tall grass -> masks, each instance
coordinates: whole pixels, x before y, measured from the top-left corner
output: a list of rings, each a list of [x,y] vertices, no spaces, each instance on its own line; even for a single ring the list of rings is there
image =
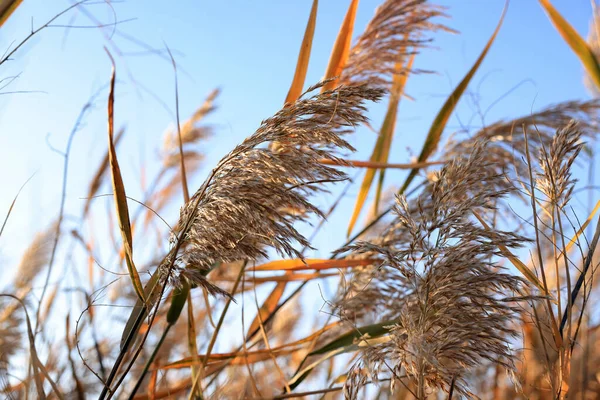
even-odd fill
[[[40,228],[16,268],[15,278],[0,297],[0,392],[6,398],[253,399],[318,398],[403,398],[583,399],[600,397],[600,379],[596,367],[600,356],[594,280],[599,260],[600,200],[590,213],[577,205],[584,192],[596,193],[577,181],[578,166],[593,160],[600,101],[569,100],[513,120],[497,121],[467,135],[446,136],[448,119],[486,56],[492,50],[505,13],[479,55],[432,120],[417,162],[390,163],[392,138],[406,81],[414,74],[431,72],[412,69],[414,59],[432,44],[432,32],[451,32],[451,12],[425,0],[384,0],[363,33],[353,32],[359,1],[350,0],[323,80],[304,90],[318,12],[317,0],[312,2],[295,72],[284,105],[213,166],[203,184],[196,188],[188,183],[204,163],[205,141],[216,128],[205,121],[217,107],[220,90],[213,90],[193,114],[180,122],[176,63],[169,51],[175,74],[175,126],[167,129],[156,163],[158,169],[145,186],[142,200],[129,199],[117,148],[126,130],[114,128],[120,93],[114,85],[119,68],[115,61],[104,101],[94,97],[81,111],[82,117],[93,103],[106,106],[108,142],[96,172],[90,174],[86,200],[78,217],[65,222],[63,206],[52,225]],[[365,169],[354,209],[339,236],[346,242],[326,259],[306,258],[316,235],[340,202],[325,195],[336,182],[353,189],[348,173],[351,167]],[[597,31],[593,31],[588,45],[547,0],[539,0],[550,19],[585,65],[588,84],[598,90]],[[381,122],[370,161],[353,160],[349,138],[359,126],[374,127],[373,122]],[[66,271],[82,283],[76,289],[49,282],[53,266],[68,260],[74,267]],[[339,290],[323,300],[321,309],[307,307],[315,297],[314,284],[333,283]],[[367,223],[358,229],[358,219],[377,174],[379,178]],[[389,103],[384,121],[368,121],[370,105],[383,99]],[[111,187],[112,207],[105,218],[97,205],[100,189]],[[407,169],[407,179],[384,188],[386,169]],[[0,66],[34,35],[51,26],[56,16],[6,52]],[[173,205],[181,210],[177,221],[167,221],[159,215]],[[0,14],[2,23],[20,2],[7,2]],[[8,209],[0,237],[5,246],[11,237],[4,228],[13,208]],[[99,230],[94,221],[100,215],[108,221],[108,231]],[[110,254],[111,268],[99,265],[99,255]],[[113,307],[101,307],[100,299],[109,299]],[[65,152],[65,187],[69,155]],[[334,202],[322,210],[323,199]]]

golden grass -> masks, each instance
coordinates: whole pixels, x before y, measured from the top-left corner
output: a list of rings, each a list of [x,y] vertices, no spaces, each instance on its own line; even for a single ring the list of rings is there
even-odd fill
[[[0,394],[11,398],[252,399],[319,398],[523,398],[594,398],[600,396],[600,379],[595,368],[600,358],[600,338],[592,301],[597,294],[593,277],[599,265],[600,224],[596,191],[577,182],[577,170],[593,159],[592,145],[597,136],[600,101],[566,101],[510,121],[498,121],[476,131],[447,138],[447,123],[500,31],[506,9],[482,52],[435,117],[416,162],[395,159],[391,150],[400,100],[417,59],[429,47],[433,31],[454,32],[436,20],[449,12],[427,0],[384,0],[363,32],[354,33],[359,0],[350,0],[322,82],[305,89],[318,13],[318,0],[313,0],[285,105],[211,168],[205,183],[188,192],[191,177],[201,170],[214,126],[207,124],[220,90],[214,90],[189,118],[180,122],[176,61],[168,49],[175,73],[175,126],[167,130],[157,160],[157,173],[140,186],[145,196],[137,205],[125,193],[136,182],[124,182],[116,150],[124,129],[115,135],[114,118],[119,109],[114,60],[107,101],[108,146],[99,152],[100,166],[90,177],[86,199],[77,224],[63,223],[62,207],[57,224],[40,230],[25,250],[14,279],[0,299]],[[315,245],[314,237],[325,223],[349,188],[358,189],[354,211],[347,215],[350,236],[378,175],[370,223],[330,255],[306,256]],[[352,160],[348,136],[368,122],[369,107],[387,95],[388,106],[369,160]],[[596,51],[579,37],[547,0],[539,0],[555,26],[580,57],[592,82],[596,82]],[[109,231],[98,229],[92,218],[105,217],[92,201],[107,185],[112,187],[112,207],[107,216]],[[361,185],[347,186],[337,200],[323,195],[337,182],[346,181],[351,167],[365,168]],[[406,179],[385,187],[386,169],[408,169]],[[69,266],[58,281],[48,280],[55,257]],[[181,210],[176,221],[165,221],[160,214],[173,205]],[[6,57],[16,57],[25,41],[55,20],[55,16],[11,50]],[[589,211],[579,206],[580,191],[593,194]],[[114,298],[109,305],[103,293],[112,285]],[[416,176],[423,181],[409,193],[407,189]],[[112,238],[114,220],[120,232],[120,241]],[[63,281],[67,276],[80,284],[69,288]],[[331,227],[344,242],[344,227]],[[382,200],[382,193],[396,194],[395,199]],[[38,285],[42,272],[47,272],[45,285]],[[2,240],[10,238],[4,222]],[[320,206],[332,203],[326,213]],[[72,234],[56,236],[70,228]]]

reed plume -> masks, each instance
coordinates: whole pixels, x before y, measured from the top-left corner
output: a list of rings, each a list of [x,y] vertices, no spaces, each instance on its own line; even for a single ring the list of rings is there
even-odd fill
[[[363,242],[341,249],[378,258],[380,263],[365,271],[368,276],[358,276],[365,286],[339,301],[340,316],[354,323],[363,316],[365,303],[372,303],[368,312],[378,316],[379,320],[389,321],[390,340],[367,345],[360,360],[352,368],[345,387],[347,398],[357,398],[360,388],[370,380],[376,380],[384,372],[396,386],[402,381],[401,376],[407,375],[417,389],[416,397],[422,399],[435,388],[449,391],[451,387],[462,395],[471,396],[466,379],[467,374],[484,362],[492,361],[514,372],[514,358],[508,342],[516,332],[509,324],[518,309],[513,302],[525,299],[519,295],[525,283],[522,279],[503,271],[499,264],[500,247],[516,248],[528,241],[522,236],[496,229],[486,230],[472,220],[472,211],[493,208],[496,199],[508,194],[508,190],[496,190],[504,176],[496,174],[486,158],[487,146],[478,144],[470,155],[456,159],[446,164],[411,207],[403,196],[398,196],[394,210],[396,217],[381,240],[374,242]]]
[[[173,233],[176,242],[180,243],[176,258],[177,270],[187,279],[199,284],[205,284],[203,276],[216,262],[233,262],[239,260],[255,260],[267,256],[267,249],[272,248],[282,256],[303,257],[294,244],[310,247],[310,243],[294,227],[295,222],[308,220],[311,215],[323,216],[320,210],[310,202],[310,196],[322,190],[322,183],[347,179],[344,173],[318,161],[325,159],[341,163],[337,155],[340,150],[354,150],[341,136],[357,125],[366,121],[364,101],[377,101],[384,91],[360,86],[342,87],[307,98],[302,97],[263,122],[257,131],[245,140],[219,162],[205,182],[182,209],[180,219]],[[265,146],[275,141],[281,144],[281,150],[274,152]],[[290,209],[304,211],[301,213],[287,213]],[[317,84],[310,91],[322,86]]]
[[[527,147],[532,155],[539,154],[543,148],[549,148],[557,131],[569,125],[572,120],[576,120],[578,130],[583,138],[595,138],[597,134],[595,122],[600,110],[600,101],[596,100],[589,101],[569,101],[550,106],[536,113],[506,121],[498,121],[464,138],[455,137],[447,143],[444,153],[445,159],[450,159],[467,154],[481,141],[488,142],[487,147],[486,161],[497,174],[504,174],[510,178],[498,183],[504,186],[514,187],[521,187],[521,181],[528,181],[530,167],[536,170],[540,164],[529,165],[527,161]]]
[[[558,131],[552,141],[548,151],[544,148],[540,149],[539,161],[541,168],[537,181],[537,186],[541,192],[545,195],[550,203],[557,207],[562,208],[570,201],[576,180],[572,178],[571,167],[584,146],[580,140],[583,133],[577,128],[575,121],[571,121],[568,125]]]
[[[215,111],[216,107],[214,103],[220,93],[220,89],[213,89],[209,94],[202,105],[194,112],[192,116],[181,125],[181,138],[185,160],[194,159],[202,159],[202,154],[195,148],[199,141],[206,139],[212,135],[212,127],[209,125],[201,124],[206,117]],[[177,130],[170,128],[164,135],[162,150],[163,164],[166,169],[179,167],[179,140]]]
[[[376,9],[375,15],[350,51],[349,57],[342,73],[341,84],[351,84],[368,83],[372,85],[385,87],[390,89],[395,74],[405,74],[410,71],[398,70],[397,64],[402,61],[408,56],[416,53],[432,40],[427,35],[438,30],[452,31],[443,25],[430,20],[445,16],[444,8],[433,4],[425,0],[388,0]]]

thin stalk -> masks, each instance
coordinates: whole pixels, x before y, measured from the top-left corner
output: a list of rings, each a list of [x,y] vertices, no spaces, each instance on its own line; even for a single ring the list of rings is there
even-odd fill
[[[205,356],[202,362],[202,368],[205,369],[206,365],[214,347],[219,332],[222,326],[227,312],[230,305],[232,301],[233,297],[227,298],[227,300],[218,322],[215,330],[212,336]],[[241,268],[237,278],[232,289],[232,293],[235,294],[243,276],[247,262],[246,260]],[[194,392],[199,384],[199,379],[200,375],[198,375],[194,381],[192,387],[191,393],[195,393]]]
[[[149,358],[144,366],[141,374],[128,399],[132,399],[137,391],[140,387],[146,374],[148,371],[165,339],[170,329],[174,325],[170,324],[167,324],[158,342]]]
[[[38,303],[39,305],[36,313],[36,317],[34,333],[37,335],[39,326],[39,314],[41,310],[41,306],[48,287],[50,278],[55,261],[60,237],[61,227],[64,217],[64,211],[66,199],[67,181],[68,175],[69,157],[72,143],[75,135],[79,130],[84,117],[92,105],[95,99],[100,94],[100,90],[91,96],[91,97],[81,110],[70,133],[64,153],[57,151],[63,158],[63,173],[62,180],[61,197],[59,209],[59,213],[56,225],[53,245],[44,282]]]
[[[557,218],[562,247],[563,257],[565,267],[565,271],[567,284],[567,291],[569,294],[567,297],[567,309],[564,314],[567,319],[568,328],[567,329],[567,344],[565,347],[565,349],[569,347],[568,345],[570,341],[572,330],[572,321],[571,317],[573,304],[572,296],[571,298],[570,293],[572,293],[571,278],[566,246],[563,232],[564,232],[563,228],[562,219],[560,214],[561,210],[557,208]]]
[[[571,304],[573,304],[577,298],[580,290],[583,284],[588,270],[591,265],[592,259],[600,237],[600,217],[599,217],[594,236],[589,246],[589,250],[584,262],[584,266],[581,272],[570,296],[571,298]],[[561,323],[560,328],[561,334],[567,321],[564,315]],[[565,315],[568,313],[565,311]]]

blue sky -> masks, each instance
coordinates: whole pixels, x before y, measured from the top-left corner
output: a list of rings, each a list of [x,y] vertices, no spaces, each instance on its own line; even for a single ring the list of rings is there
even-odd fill
[[[80,109],[93,92],[107,83],[111,66],[103,47],[109,47],[117,59],[116,126],[127,125],[127,134],[118,152],[129,196],[140,198],[140,166],[155,172],[154,160],[165,130],[173,121],[174,101],[173,75],[170,63],[157,55],[118,55],[107,39],[111,30],[54,28],[43,30],[13,56],[14,60],[1,66],[1,78],[20,74],[18,79],[3,91],[32,91],[36,93],[0,94],[0,170],[2,174],[0,209],[6,211],[19,188],[32,174],[36,174],[23,190],[0,243],[0,264],[14,265],[33,234],[58,214],[63,159],[47,145],[63,149]],[[293,75],[298,52],[312,0],[277,1],[180,1],[174,2],[129,0],[112,4],[118,20],[136,19],[119,25],[119,30],[156,48],[164,48],[165,43],[173,50],[180,68],[180,115],[185,120],[215,86],[222,88],[218,111],[209,119],[217,128],[215,137],[205,145],[206,166],[190,185],[197,188],[216,161],[281,107]],[[474,115],[477,109],[486,110],[485,123],[523,115],[555,102],[590,98],[583,84],[582,66],[552,26],[536,0],[512,0],[501,32],[448,126],[448,134],[470,121],[475,128],[483,122]],[[402,100],[390,162],[408,162],[410,155],[418,154],[430,124],[448,94],[474,62],[495,27],[503,8],[504,0],[459,0],[437,2],[449,7],[447,24],[461,34],[436,33],[433,47],[417,57],[415,67],[438,72],[410,77],[406,90],[416,101]],[[73,142],[66,203],[68,215],[79,215],[89,181],[106,149],[105,97],[104,93]],[[315,83],[323,76],[333,43],[349,1],[321,0],[307,84]],[[63,1],[26,0],[0,32],[0,46],[3,50],[28,35],[32,21],[35,28],[72,3]],[[590,0],[553,0],[555,5],[579,32],[586,36],[591,12]],[[355,198],[349,195],[318,240],[325,250],[340,243]],[[374,133],[362,128],[351,140],[358,150],[353,159],[368,159],[375,140]],[[373,14],[379,0],[361,0],[354,31],[360,34]],[[56,24],[91,25],[90,19],[75,10],[58,20]],[[99,2],[87,7],[102,22],[112,22],[113,10]],[[116,34],[111,40],[124,54],[143,50]],[[385,100],[371,111],[373,126],[379,127],[386,104]],[[403,172],[388,173],[386,183],[400,185]],[[170,110],[146,93],[142,86],[152,91]],[[172,220],[177,216],[177,206],[166,215]]]

